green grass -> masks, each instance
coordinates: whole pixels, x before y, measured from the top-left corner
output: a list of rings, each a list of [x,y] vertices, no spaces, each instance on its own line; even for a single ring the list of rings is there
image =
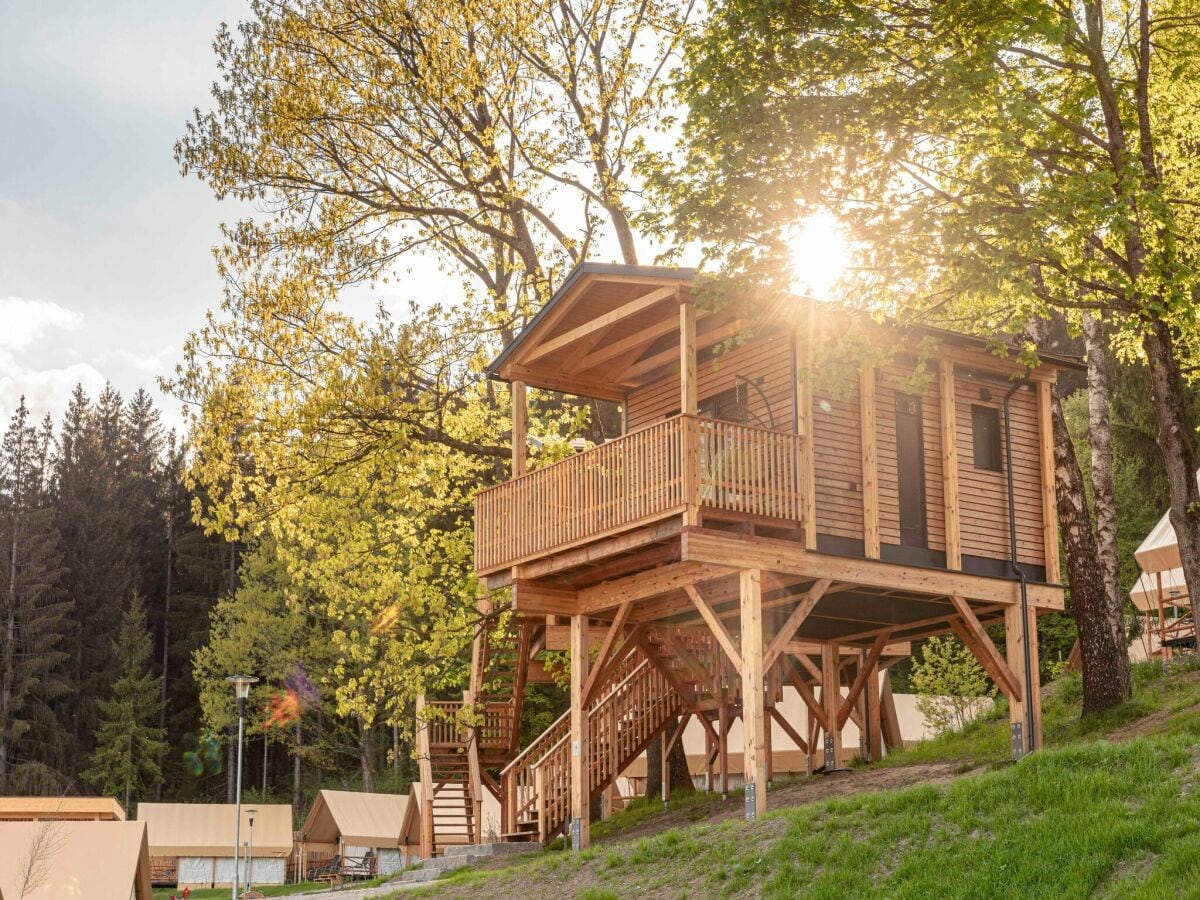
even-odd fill
[[[517,861],[507,869],[457,872],[419,896],[458,897],[500,896],[605,898],[638,896],[695,897],[750,895],[772,897],[1123,897],[1200,896],[1200,678],[1181,670],[1164,677],[1157,663],[1135,667],[1135,695],[1128,703],[1101,716],[1079,720],[1080,683],[1073,675],[1053,685],[1045,699],[1047,749],[1016,764],[1008,762],[1008,715],[1003,709],[964,732],[896,755],[886,763],[957,761],[986,771],[943,785],[864,794],[771,812],[751,826],[739,820],[691,823],[644,839],[620,841],[620,835],[647,822],[662,806],[642,801],[592,831],[597,843],[583,854],[551,853]],[[1135,741],[1111,742],[1105,737],[1135,722],[1146,733]],[[691,800],[702,815],[709,797]]]

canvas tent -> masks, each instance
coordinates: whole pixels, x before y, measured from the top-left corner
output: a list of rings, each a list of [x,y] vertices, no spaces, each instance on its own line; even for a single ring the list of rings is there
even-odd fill
[[[27,900],[58,900],[104,898],[115,900],[152,900],[146,826],[139,822],[114,822],[44,820],[40,821],[0,821],[0,897],[23,897]],[[31,888],[21,889],[30,864],[31,854],[40,864],[41,876]]]
[[[0,797],[0,821],[102,821],[119,822],[125,820],[126,814],[120,803],[114,799],[103,797],[49,797]]]
[[[180,887],[217,887],[230,885],[233,879],[234,861],[235,806],[230,804],[164,803],[139,803],[137,820],[146,822],[151,857],[159,870],[173,860],[175,864],[175,883]],[[240,879],[244,882],[249,873],[255,885],[282,884],[287,880],[287,861],[293,849],[292,810],[288,804],[242,804],[241,839],[244,845],[251,839],[248,809],[254,809],[252,865],[241,854]]]
[[[370,855],[375,861],[375,875],[394,874],[420,855],[419,828],[409,828],[409,835],[403,834],[409,803],[408,795],[329,790],[320,790],[300,830],[301,856],[306,859],[310,854],[339,855],[343,858],[363,859]]]

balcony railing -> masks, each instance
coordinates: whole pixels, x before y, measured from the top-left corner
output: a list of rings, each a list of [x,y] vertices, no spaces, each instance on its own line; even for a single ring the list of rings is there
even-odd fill
[[[799,435],[681,414],[477,494],[475,502],[475,560],[477,572],[491,572],[681,513],[690,506],[717,508],[751,516],[799,521],[801,513],[800,480],[798,476]]]

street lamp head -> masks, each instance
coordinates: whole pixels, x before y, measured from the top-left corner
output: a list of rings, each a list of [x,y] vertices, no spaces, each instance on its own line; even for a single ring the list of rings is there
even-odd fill
[[[258,810],[251,808],[246,810],[249,825],[252,829],[255,815]]]
[[[259,681],[258,677],[242,674],[229,676],[226,680],[234,685],[235,695],[236,699],[243,701],[248,698],[251,686]]]

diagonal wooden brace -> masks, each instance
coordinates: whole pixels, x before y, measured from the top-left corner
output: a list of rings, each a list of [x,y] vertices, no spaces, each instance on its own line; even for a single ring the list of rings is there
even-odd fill
[[[951,596],[951,600],[959,616],[959,622],[951,621],[951,628],[964,642],[976,657],[981,665],[1009,700],[1019,702],[1023,699],[1019,681],[997,649],[965,599],[960,596]]]
[[[743,670],[742,659],[735,642],[722,621],[710,605],[693,585],[689,584],[684,586],[685,591],[707,624],[716,639],[739,673]]]
[[[875,668],[892,632],[890,628],[880,632],[872,646],[868,652],[866,660],[860,665],[857,675],[837,714],[837,728],[842,728],[854,709],[860,695],[869,678],[870,674]]]
[[[793,636],[832,583],[832,579],[817,579],[786,620],[770,643],[764,656],[764,668],[769,669],[784,649]]]

